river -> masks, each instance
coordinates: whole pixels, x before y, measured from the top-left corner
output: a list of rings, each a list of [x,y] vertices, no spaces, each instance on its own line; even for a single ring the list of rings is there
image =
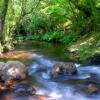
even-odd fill
[[[76,62],[69,59],[69,55],[66,51],[65,47],[61,45],[57,44],[54,44],[42,42],[28,42],[26,43],[22,43],[16,46],[16,49],[19,50],[26,50],[29,52],[31,52],[36,55],[36,59],[32,60],[28,67],[28,75],[30,83],[35,85],[36,89],[38,95],[44,95],[49,97],[51,97],[46,100],[100,100],[100,95],[98,91],[98,93],[90,94],[88,90],[89,90],[88,88],[89,84],[95,84],[97,87],[99,91],[100,89],[100,65],[86,65],[84,66],[79,63],[75,63]],[[79,75],[75,76],[68,77],[66,76],[56,79],[52,79],[49,74],[49,70],[51,69],[54,64],[58,63],[59,62],[74,62],[75,64],[79,73]],[[33,99],[35,98],[27,96],[29,97],[16,97],[11,100],[35,100]]]

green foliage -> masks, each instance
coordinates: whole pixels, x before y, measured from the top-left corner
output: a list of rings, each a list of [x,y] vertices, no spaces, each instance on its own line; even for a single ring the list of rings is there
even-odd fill
[[[92,57],[94,54],[95,49],[92,49],[88,47],[84,48],[80,48],[79,51],[79,56],[81,61],[83,61],[90,57]]]
[[[76,35],[72,33],[69,33],[65,35],[62,35],[62,38],[59,40],[65,44],[70,44],[77,40],[78,39],[77,35]]]
[[[2,47],[0,43],[0,53],[3,52],[3,45]]]
[[[1,15],[4,15],[4,8],[8,7],[7,8],[7,12],[5,15],[3,28],[3,31],[0,30],[0,39],[2,38],[3,40],[3,44],[1,40],[0,40],[1,46],[0,52],[1,51],[3,50],[3,46],[2,45],[10,44],[17,40],[19,41],[28,40],[35,40],[51,42],[58,42],[68,46],[68,45],[72,45],[75,42],[74,46],[75,45],[76,45],[76,41],[78,41],[82,39],[82,42],[77,46],[76,47],[77,50],[78,47],[80,55],[81,59],[83,59],[87,58],[91,55],[94,55],[96,50],[100,45],[100,38],[99,40],[100,35],[96,35],[96,37],[95,34],[100,34],[100,0],[9,0],[8,4],[9,5],[4,7],[2,3],[6,0],[1,0],[0,3],[0,21],[2,20]],[[86,41],[85,40],[87,36],[90,37],[91,35],[91,40],[90,38],[91,41],[94,36],[95,38],[95,42],[94,39],[90,44],[89,39],[86,45],[85,43],[85,48],[83,48],[82,43],[83,45]],[[94,48],[95,46],[95,49],[91,49],[89,48]],[[92,37],[91,34],[94,34]],[[0,27],[1,29],[1,25]]]
[[[77,40],[78,38],[76,37],[78,36],[72,33],[67,33],[65,34],[61,33],[54,31],[56,32],[49,32],[48,34],[48,32],[44,34],[35,35],[35,34],[31,36],[30,35],[26,37],[27,36],[22,36],[20,35],[16,37],[16,40],[20,41],[29,40],[36,40],[41,41],[52,42],[56,42],[60,43],[65,44],[65,45],[70,44]]]
[[[36,6],[39,1],[38,0],[34,0],[34,3],[33,0],[28,0],[30,1],[24,0],[1,0],[0,3],[0,42],[2,46],[8,45],[9,43],[9,45],[12,44],[14,39],[13,36],[16,29],[23,19],[25,19],[25,17],[31,13],[32,13]]]

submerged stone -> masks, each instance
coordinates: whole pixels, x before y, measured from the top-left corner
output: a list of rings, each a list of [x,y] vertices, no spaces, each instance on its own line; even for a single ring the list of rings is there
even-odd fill
[[[14,91],[17,96],[20,95],[25,95],[23,96],[28,95],[35,95],[36,93],[36,89],[34,87],[27,83],[18,83],[20,84],[16,84],[16,87],[15,85]]]
[[[99,89],[97,85],[96,84],[92,84],[92,83],[88,85],[88,90],[90,95],[97,94],[99,91]]]

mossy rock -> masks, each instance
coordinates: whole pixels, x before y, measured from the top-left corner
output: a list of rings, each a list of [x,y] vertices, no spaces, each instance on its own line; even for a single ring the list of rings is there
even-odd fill
[[[77,69],[74,63],[68,62],[70,63],[64,63],[63,62],[55,64],[51,70],[51,75],[55,77],[56,77],[56,76],[61,74],[62,75],[76,75],[77,73]]]
[[[17,79],[22,80],[26,78],[26,67],[22,62],[18,61],[8,61],[3,68],[2,72],[4,80],[11,79],[12,78],[13,79]]]

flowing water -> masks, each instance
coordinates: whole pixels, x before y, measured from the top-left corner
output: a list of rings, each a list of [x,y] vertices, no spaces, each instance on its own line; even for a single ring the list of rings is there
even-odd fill
[[[37,79],[36,83],[38,86],[37,90],[37,94],[47,95],[51,97],[50,100],[100,100],[99,97],[99,95],[88,97],[86,90],[87,89],[86,87],[88,84],[88,82],[92,82],[91,78],[91,74],[96,74],[96,78],[98,76],[97,80],[95,81],[99,81],[96,83],[100,84],[99,82],[100,82],[99,78],[100,72],[100,66],[93,66],[77,67],[77,68],[79,72],[79,75],[78,76],[74,76],[66,77],[66,76],[62,78],[63,77],[56,79],[54,79],[50,78],[49,73],[49,71],[48,70],[56,63],[60,61],[57,61],[50,59],[43,57],[45,56],[40,56],[37,60],[37,61],[32,64],[29,69],[29,75],[35,78],[36,81]],[[78,66],[77,63],[76,66]],[[87,80],[90,79],[90,81]],[[94,83],[94,80],[93,81]],[[85,81],[87,82],[84,82]]]
[[[46,100],[100,100],[100,95],[99,93],[91,95],[90,96],[87,90],[88,84],[93,83],[95,83],[98,87],[99,90],[100,80],[100,65],[82,66],[79,64],[75,64],[78,70],[79,74],[76,76],[66,76],[60,77],[57,79],[52,79],[49,74],[49,72],[53,65],[57,63],[58,62],[71,62],[71,60],[69,60],[68,53],[65,52],[65,47],[62,46],[62,45],[46,43],[36,42],[32,42],[34,43],[26,43],[18,45],[17,46],[16,48],[19,50],[28,50],[28,51],[36,54],[36,57],[32,62],[28,69],[28,73],[30,80],[31,84],[34,84],[36,88],[37,94],[42,95],[44,95],[46,96],[51,97]],[[14,100],[34,100],[31,96],[29,97],[18,97],[11,99]]]

